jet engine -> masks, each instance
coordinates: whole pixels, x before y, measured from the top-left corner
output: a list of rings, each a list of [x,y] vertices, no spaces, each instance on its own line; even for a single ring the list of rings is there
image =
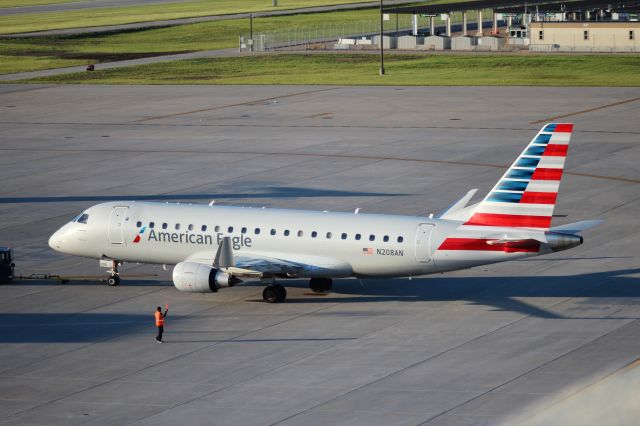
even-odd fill
[[[204,264],[192,262],[181,262],[174,267],[173,274],[173,281],[176,288],[182,291],[203,293],[212,292],[216,292],[221,288],[231,287],[243,281],[225,272],[220,271],[210,266]]]

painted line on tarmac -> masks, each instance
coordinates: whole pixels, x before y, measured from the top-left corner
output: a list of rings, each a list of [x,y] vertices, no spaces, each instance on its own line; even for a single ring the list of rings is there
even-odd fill
[[[561,119],[600,110],[629,103],[639,101],[640,97],[635,97],[637,98],[633,98],[617,102],[579,111],[557,116],[545,118],[540,120],[530,122],[529,124],[539,124],[551,121],[555,121]]]
[[[150,117],[134,121],[131,123],[138,123],[161,119],[170,118],[202,112],[206,112],[239,106],[258,104],[285,98],[328,91],[339,89],[336,87],[331,87],[329,88],[325,88],[308,91],[294,93],[278,96],[255,100],[247,101],[239,103],[219,106],[194,110],[159,116]]]

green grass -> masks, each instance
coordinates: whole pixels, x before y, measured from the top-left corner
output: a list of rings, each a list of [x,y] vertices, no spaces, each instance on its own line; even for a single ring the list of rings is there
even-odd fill
[[[8,15],[0,17],[0,34],[7,34],[57,29],[111,25],[213,15],[248,12],[291,9],[314,6],[361,2],[366,0],[278,0],[278,8],[272,8],[270,0],[193,0],[179,3],[159,4],[150,4],[142,6],[131,6],[112,8],[100,8],[70,11],[29,14]]]
[[[289,54],[178,61],[85,73],[79,73],[27,80],[33,83],[159,84],[315,84],[338,85],[500,85],[567,86],[640,86],[640,56],[620,56],[560,55],[556,56],[508,55],[388,55],[385,62],[387,75],[382,77],[378,75],[378,56],[368,54],[313,54],[309,55]]]
[[[47,4],[56,4],[76,2],[82,0],[0,0],[0,8],[4,8],[19,7],[40,5]]]
[[[238,48],[238,36],[248,33],[249,23],[247,19],[236,19],[170,27],[165,28],[100,35],[84,36],[44,37],[0,39],[0,74],[76,65],[80,63],[94,63],[172,53],[229,48]],[[377,17],[376,10],[365,10],[260,18],[254,18],[253,23],[255,33],[295,27],[306,28],[325,25],[330,22],[334,25],[348,24],[369,19],[373,20]]]

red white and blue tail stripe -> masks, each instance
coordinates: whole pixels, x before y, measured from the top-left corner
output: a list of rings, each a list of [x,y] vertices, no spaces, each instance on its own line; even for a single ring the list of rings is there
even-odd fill
[[[573,125],[565,123],[546,124],[511,166],[481,203],[476,205],[471,216],[464,224],[468,226],[525,228],[545,231],[549,230],[557,196]]]

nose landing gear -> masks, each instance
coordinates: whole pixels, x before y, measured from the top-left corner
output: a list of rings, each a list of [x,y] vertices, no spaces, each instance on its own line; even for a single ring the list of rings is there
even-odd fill
[[[115,260],[107,261],[101,260],[100,262],[101,266],[106,266],[112,268],[107,271],[111,276],[106,280],[108,286],[116,286],[120,284],[120,279],[118,269],[122,263]]]

